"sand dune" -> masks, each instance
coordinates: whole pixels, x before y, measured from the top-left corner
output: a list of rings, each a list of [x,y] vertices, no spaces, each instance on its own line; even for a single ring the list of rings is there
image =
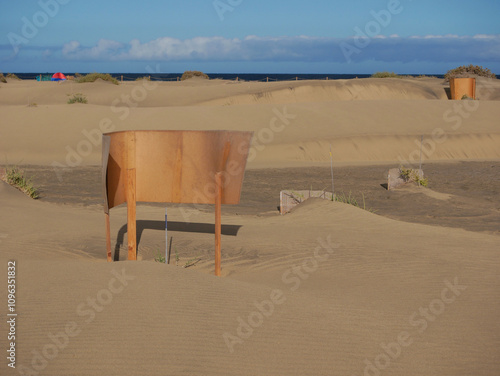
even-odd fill
[[[271,210],[254,214],[223,212],[223,278],[214,277],[213,208],[168,205],[171,246],[171,265],[156,263],[153,258],[165,252],[164,207],[138,205],[138,262],[126,262],[126,206],[111,209],[112,244],[117,262],[106,264],[104,218],[101,205],[82,206],[79,201],[57,204],[43,198],[35,202],[0,180],[0,278],[6,282],[6,260],[17,260],[16,371],[3,364],[1,374],[68,375],[132,374],[215,375],[492,375],[499,374],[500,325],[497,319],[500,306],[499,243],[498,234],[399,221],[339,202],[308,200],[283,217]],[[102,82],[81,85],[9,81],[0,87],[0,153],[3,164],[56,165],[53,178],[76,195],[89,195],[100,182],[66,180],[60,169],[100,164],[100,134],[104,131],[132,129],[219,129],[256,131],[249,168],[328,165],[331,143],[335,164],[373,164],[415,159],[424,134],[424,161],[500,160],[499,84],[487,82],[479,89],[480,101],[448,101],[441,79],[370,80],[260,83],[197,80],[177,83],[162,83],[149,90],[143,81],[117,86]],[[497,188],[492,182],[485,200],[475,202],[474,193],[461,200],[441,189],[400,193],[424,212],[433,199],[460,206],[488,205]],[[83,92],[90,100],[88,105],[67,105],[68,94]],[[485,179],[498,172],[493,168],[479,175],[470,170],[475,179]],[[6,350],[8,326],[0,326],[0,336]],[[130,95],[133,105],[124,106],[122,95]],[[496,219],[496,201],[491,201],[491,218]],[[452,175],[445,175],[451,185],[461,184]],[[7,289],[1,288],[0,300],[7,301]],[[450,215],[461,215],[459,206]],[[195,266],[182,268],[194,260]]]
[[[441,80],[368,79],[343,82],[235,83],[205,81],[197,84],[171,83],[160,84],[148,92],[140,81],[117,86],[109,83],[79,84],[68,82],[62,84],[25,82],[3,85],[0,94],[3,116],[0,141],[3,163],[82,165],[98,164],[100,160],[100,135],[102,131],[137,129],[210,129],[251,130],[255,132],[249,163],[250,168],[322,164],[329,163],[329,148],[332,143],[335,163],[376,163],[415,159],[415,151],[420,149],[419,141],[421,136],[425,137],[424,158],[431,161],[473,159],[480,160],[500,158],[498,144],[500,108],[495,101],[461,101],[435,100],[446,95]],[[86,93],[90,104],[66,105],[68,94],[77,90]],[[352,88],[359,88],[360,100],[338,100],[350,95]],[[40,142],[46,134],[50,134],[50,143]],[[38,103],[36,107],[26,107],[29,101]],[[138,97],[140,91],[133,90],[143,90],[144,97]],[[267,92],[261,91],[267,85]]]
[[[214,235],[173,233],[177,245],[189,239],[188,248],[194,250],[206,247],[202,262],[193,270],[150,262],[104,264],[104,238],[101,212],[30,201],[4,186],[1,203],[23,208],[24,219],[2,218],[2,228],[11,233],[2,246],[13,247],[19,238],[26,237],[27,243],[16,247],[19,276],[19,342],[24,344],[18,353],[20,365],[45,364],[33,355],[52,343],[49,334],[56,336],[68,326],[76,333],[54,359],[49,359],[41,374],[59,375],[70,372],[76,375],[133,372],[153,374],[225,374],[330,374],[334,371],[345,374],[362,375],[366,359],[372,361],[384,351],[379,345],[396,341],[401,332],[407,332],[412,342],[384,373],[390,375],[420,373],[408,371],[425,364],[428,374],[452,375],[471,372],[481,364],[491,363],[500,335],[498,325],[493,323],[499,308],[498,283],[498,237],[442,228],[393,221],[347,205],[319,200],[309,201],[286,216],[269,218],[225,216],[222,223],[242,226],[236,237],[224,236],[223,270],[225,277],[218,279],[209,275],[213,266],[210,241]],[[445,281],[467,287],[432,321],[413,315],[421,307],[441,307],[435,301],[447,285]],[[269,316],[259,315],[256,304],[271,300],[272,290],[280,290],[278,303],[263,309]],[[161,243],[162,231],[144,233],[142,243]],[[87,252],[95,261],[81,259],[77,240],[86,236]],[[42,223],[24,223],[24,235],[14,231],[27,218],[40,218],[43,213],[50,213]],[[125,210],[112,211],[112,224],[120,226],[127,220]],[[161,218],[162,209],[144,207],[140,211],[145,218]],[[210,223],[211,214],[197,212],[189,220]],[[110,288],[121,289],[116,274],[129,277],[121,292],[110,293]],[[70,214],[81,227],[79,237],[71,231]],[[74,256],[54,252],[54,239]],[[182,212],[170,210],[172,220],[183,220]],[[255,328],[240,324],[250,316]],[[36,229],[38,240],[30,239],[28,234]],[[92,305],[88,297],[104,303]],[[490,322],[488,329],[481,325],[484,321]],[[300,274],[293,273],[298,266]]]

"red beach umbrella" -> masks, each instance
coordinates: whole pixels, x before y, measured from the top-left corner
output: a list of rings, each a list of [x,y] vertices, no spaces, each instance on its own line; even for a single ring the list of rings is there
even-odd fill
[[[67,79],[65,75],[59,72],[57,73],[56,73],[52,76],[51,80],[54,81],[60,81],[65,80]]]

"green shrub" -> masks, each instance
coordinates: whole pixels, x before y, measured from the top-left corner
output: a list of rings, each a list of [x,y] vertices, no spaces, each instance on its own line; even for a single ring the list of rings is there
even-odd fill
[[[400,169],[400,175],[405,181],[406,182],[414,182],[421,186],[426,187],[428,186],[428,179],[426,178],[421,178],[419,173],[417,170],[409,168],[408,169],[401,166]]]
[[[403,77],[393,72],[376,72],[370,77],[375,78],[401,78]]]
[[[26,194],[33,199],[37,199],[39,196],[38,189],[34,187],[33,183],[32,183],[31,179],[25,177],[24,171],[15,166],[13,167],[7,167],[5,171],[5,176],[8,183],[13,186],[20,190]]]
[[[465,66],[461,66],[454,69],[448,71],[445,75],[445,80],[448,81],[452,78],[477,77],[484,77],[489,78],[496,79],[496,75],[494,74],[488,69],[481,66],[477,66],[471,65]]]
[[[181,78],[181,81],[189,79],[195,77],[200,77],[202,78],[209,79],[209,76],[202,72],[198,71],[188,71],[184,72]]]
[[[79,103],[86,104],[88,103],[87,99],[84,95],[80,93],[76,93],[69,99],[67,103],[70,104]]]
[[[103,81],[108,81],[116,85],[120,85],[117,79],[113,77],[109,74],[95,73],[91,73],[84,76],[75,74],[75,82],[80,83],[94,82],[98,79],[105,80]]]

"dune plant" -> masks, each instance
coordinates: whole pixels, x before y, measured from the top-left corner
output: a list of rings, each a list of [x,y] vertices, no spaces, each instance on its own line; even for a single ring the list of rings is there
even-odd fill
[[[198,256],[187,261],[183,266],[183,268],[188,268],[195,265],[200,261],[200,257]]]
[[[417,170],[400,166],[400,175],[406,183],[407,182],[414,182],[421,186],[427,187],[428,185],[428,179],[426,178],[422,178]]]
[[[481,77],[489,78],[496,79],[496,75],[488,69],[481,66],[473,65],[471,64],[467,66],[461,66],[454,69],[449,70],[445,75],[445,81],[449,81],[452,78]]]
[[[116,85],[119,85],[119,81],[115,78],[109,74],[95,73],[96,72],[85,75],[86,76],[78,75],[78,77],[75,73],[75,79],[74,81],[78,83],[83,83],[94,82],[98,79],[99,79],[110,82]]]
[[[26,178],[24,171],[16,166],[11,167],[7,167],[5,170],[5,178],[8,184],[12,185],[32,198],[35,199],[39,198],[39,190],[35,187],[30,178]]]
[[[18,76],[12,73],[8,73],[6,77],[10,79],[22,80],[18,77]]]
[[[347,196],[345,192],[337,193],[332,197],[332,201],[334,201],[351,205],[361,209],[366,210],[372,213],[376,212],[372,209],[366,207],[365,197],[363,193],[362,194],[362,206],[358,203],[357,199],[353,196],[351,190]]]
[[[156,261],[154,262],[166,263],[166,259],[164,255],[160,252],[162,251],[157,251],[157,253],[154,260]]]
[[[202,72],[198,71],[185,71],[182,76],[181,79],[181,81],[189,79],[195,77],[199,77],[207,79],[209,79],[209,76]]]
[[[372,78],[401,78],[403,77],[393,72],[377,72],[371,75]]]
[[[175,252],[175,257],[176,265],[177,267],[180,259],[180,257],[178,253],[176,249]]]
[[[135,80],[138,81],[144,80],[151,81],[151,77],[149,76],[142,76],[144,77],[139,77]]]
[[[78,103],[87,104],[88,102],[86,96],[81,93],[76,93],[69,99],[67,103],[70,104]]]
[[[3,73],[0,72],[0,82],[7,83],[6,77],[5,77]]]

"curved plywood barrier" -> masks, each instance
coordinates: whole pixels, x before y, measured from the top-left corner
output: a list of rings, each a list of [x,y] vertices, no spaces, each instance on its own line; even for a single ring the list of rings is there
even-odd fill
[[[465,95],[469,98],[476,99],[476,82],[475,78],[451,78],[450,83],[451,99],[456,100],[461,100]]]
[[[211,131],[124,131],[104,134],[102,146],[104,210],[106,215],[108,261],[112,261],[109,231],[109,209],[126,202],[128,211],[128,231],[129,259],[136,260],[135,225],[135,206],[137,201],[181,203],[216,204],[216,249],[218,241],[220,251],[220,204],[238,204],[251,140],[253,132]]]

